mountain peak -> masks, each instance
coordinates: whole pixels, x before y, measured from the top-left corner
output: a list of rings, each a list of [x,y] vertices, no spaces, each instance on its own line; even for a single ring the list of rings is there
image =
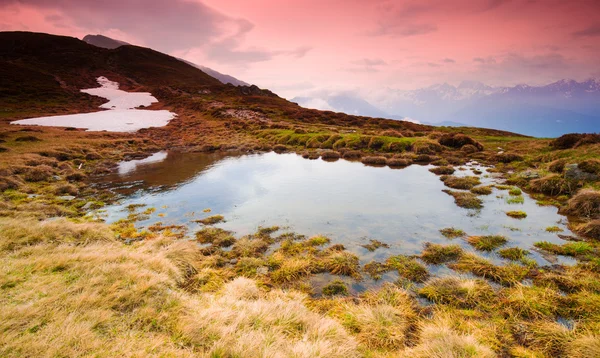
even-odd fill
[[[87,43],[95,46],[110,49],[114,49],[125,45],[129,45],[129,43],[122,41],[113,39],[103,35],[98,34],[94,35],[88,34],[82,40]]]

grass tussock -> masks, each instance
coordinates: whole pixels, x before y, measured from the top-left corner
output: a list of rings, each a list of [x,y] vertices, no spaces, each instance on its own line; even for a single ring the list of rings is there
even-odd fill
[[[451,239],[466,236],[466,233],[462,230],[452,227],[450,228],[446,228],[439,230],[441,234],[447,238]]]
[[[415,258],[403,255],[399,255],[390,257],[386,261],[386,265],[391,268],[397,270],[398,274],[402,277],[408,280],[418,282],[423,282],[429,278],[429,273],[426,267],[422,264]]]
[[[418,291],[419,295],[439,304],[449,305],[460,308],[472,308],[484,305],[489,305],[495,297],[495,293],[489,283],[481,279],[470,279],[458,277],[443,277],[439,278],[434,278],[426,282],[424,286]]]
[[[429,264],[441,264],[458,259],[462,255],[463,251],[459,245],[443,245],[430,243],[426,243],[424,249],[421,253],[420,258],[425,262]]]
[[[212,225],[223,222],[225,221],[224,216],[220,215],[214,215],[201,219],[194,221],[198,223],[199,223],[203,225]]]
[[[502,266],[498,266],[494,265],[489,261],[477,255],[469,253],[464,253],[456,263],[452,263],[448,265],[450,268],[459,272],[469,272],[477,276],[491,280],[504,285],[513,285],[522,281],[529,274],[529,268],[524,267],[517,264],[510,264]]]
[[[429,169],[429,171],[437,175],[450,175],[454,173],[455,171],[454,167],[450,166],[440,166],[436,167]]]
[[[379,248],[387,248],[391,247],[387,244],[378,240],[371,239],[368,244],[365,244],[361,245],[361,246],[371,252],[372,252],[378,249]]]
[[[566,215],[576,216],[582,218],[600,218],[600,192],[592,189],[584,189],[579,192],[568,201],[566,207],[560,212]]]
[[[344,281],[337,279],[329,283],[323,287],[322,292],[324,296],[344,296],[348,295],[348,286]]]
[[[357,256],[351,253],[343,251],[344,252],[335,252],[327,257],[324,263],[326,270],[335,275],[344,275],[354,277],[360,277],[360,269],[359,260]]]
[[[196,233],[196,239],[202,244],[211,244],[217,247],[228,247],[234,244],[236,241],[231,232],[220,228],[210,227],[206,227]]]
[[[490,186],[477,186],[470,189],[471,193],[473,193],[477,195],[488,195],[492,194],[492,187]]]
[[[442,176],[441,179],[445,185],[451,188],[456,189],[469,190],[476,186],[481,184],[479,177],[473,176],[458,177],[454,176]]]
[[[537,242],[533,245],[538,248],[558,255],[575,256],[575,257],[589,254],[594,251],[594,247],[590,244],[586,242],[571,242],[560,245],[555,244],[548,242],[545,241],[541,242]]]
[[[585,237],[598,241],[600,241],[600,219],[596,219],[589,222],[577,225],[574,229],[577,233]]]
[[[550,175],[537,179],[531,180],[529,183],[529,187],[532,191],[537,193],[541,193],[552,196],[567,194],[572,192],[577,188],[571,183],[562,177],[564,176],[557,174],[550,174]]]
[[[523,219],[527,217],[527,213],[523,211],[509,211],[505,213],[508,216],[517,219]]]
[[[383,166],[387,164],[387,160],[385,157],[381,156],[368,156],[362,158],[361,161],[363,164],[370,165]]]
[[[522,260],[527,257],[530,253],[529,251],[518,247],[511,247],[513,248],[508,248],[502,249],[498,251],[498,255],[503,258],[506,259],[513,261],[518,261]]]
[[[478,250],[483,251],[492,251],[496,249],[501,246],[505,245],[509,241],[506,237],[499,235],[489,235],[485,236],[471,236],[467,238],[467,242],[471,245]]]
[[[483,201],[474,194],[470,192],[465,192],[446,190],[442,191],[454,197],[456,205],[463,208],[470,209],[479,209],[483,207]]]

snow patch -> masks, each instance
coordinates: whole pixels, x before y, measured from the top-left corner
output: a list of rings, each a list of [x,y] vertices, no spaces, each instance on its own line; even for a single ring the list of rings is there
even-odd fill
[[[102,104],[100,108],[110,109],[106,111],[68,115],[41,117],[14,121],[10,124],[82,128],[93,131],[133,132],[143,128],[160,127],[167,125],[176,115],[166,110],[142,110],[135,107],[148,106],[159,101],[148,92],[127,92],[119,89],[119,83],[111,81],[103,76],[96,78],[101,87],[81,90],[81,92],[108,99],[107,103]]]

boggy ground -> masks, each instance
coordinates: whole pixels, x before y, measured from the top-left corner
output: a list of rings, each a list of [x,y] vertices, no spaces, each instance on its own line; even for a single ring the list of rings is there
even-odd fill
[[[59,128],[9,126],[7,121],[37,115],[93,110],[98,103],[73,91],[73,100],[33,106],[10,102],[0,125],[0,253],[3,263],[0,273],[1,326],[0,347],[1,356],[193,356],[349,356],[484,357],[488,356],[547,357],[600,357],[600,262],[598,246],[600,239],[600,146],[597,135],[569,135],[556,140],[536,139],[486,129],[433,127],[403,122],[303,109],[266,92],[228,87],[201,90],[157,85],[147,87],[136,85],[134,89],[151,91],[162,102],[154,107],[169,109],[180,115],[167,126],[129,134],[88,132]],[[449,237],[463,237],[479,251],[496,251],[507,262],[500,266],[454,245],[427,245],[419,256],[396,256],[361,267],[356,257],[323,237],[307,238],[265,227],[249,237],[239,237],[210,226],[198,233],[186,233],[183,228],[155,226],[141,232],[133,225],[141,216],[151,214],[152,208],[132,208],[130,218],[112,225],[90,221],[84,214],[113,200],[112,194],[89,187],[90,178],[110,171],[118,160],[140,158],[162,149],[201,151],[295,151],[309,158],[360,160],[366,164],[399,167],[431,162],[459,204],[477,208],[477,196],[491,193],[474,178],[460,179],[452,170],[471,160],[495,166],[487,170],[503,175],[512,200],[518,200],[517,187],[536,196],[539,205],[554,205],[570,217],[570,226],[579,237],[565,237],[565,245],[537,242],[536,248],[550,254],[572,255],[579,262],[574,266],[536,267],[524,251],[514,248],[501,237],[470,237],[458,228],[443,231]],[[401,280],[356,296],[348,296],[347,280],[379,275],[395,270]],[[325,273],[337,277],[319,293],[310,286],[310,277]],[[435,277],[429,265],[444,265],[457,274],[452,277]],[[126,85],[128,78],[115,78]]]
[[[145,134],[92,133],[43,128],[37,129],[3,126],[2,187],[0,250],[3,264],[0,274],[2,336],[0,347],[3,356],[197,356],[279,356],[332,357],[341,356],[492,357],[497,356],[536,357],[597,357],[600,353],[600,264],[596,223],[600,215],[597,182],[569,177],[569,164],[594,169],[597,143],[565,149],[550,148],[550,141],[519,138],[507,142],[497,138],[479,137],[485,151],[466,155],[464,150],[443,146],[436,156],[466,161],[474,158],[496,166],[489,170],[504,173],[510,185],[497,186],[517,194],[516,185],[530,192],[538,191],[535,181],[557,175],[561,193],[537,193],[540,205],[556,205],[572,217],[572,227],[582,235],[562,245],[535,244],[542,251],[576,257],[577,266],[536,267],[525,250],[510,247],[502,237],[472,237],[456,228],[439,228],[449,239],[463,237],[478,251],[495,251],[508,261],[500,266],[455,245],[426,245],[419,256],[397,256],[360,266],[357,257],[323,236],[308,238],[273,228],[262,228],[254,234],[243,238],[210,225],[227,218],[213,216],[198,233],[186,233],[184,228],[156,225],[143,232],[135,228],[135,221],[153,212],[152,208],[132,207],[129,218],[111,225],[91,221],[82,214],[112,200],[112,195],[88,187],[88,177],[108,171],[118,159],[142,157],[165,146]],[[390,271],[398,272],[399,280],[355,296],[349,295],[348,280],[379,276]],[[310,286],[311,278],[324,272],[336,277],[318,293]],[[445,183],[465,191],[479,183],[471,178],[461,180],[444,178]],[[497,153],[499,143],[518,156],[506,164]],[[445,265],[457,275],[438,277],[429,272],[437,265]],[[375,152],[364,147],[359,153],[372,156]],[[417,154],[411,150],[402,153],[404,159]],[[385,159],[390,153],[376,152]],[[557,161],[566,158],[562,169]]]

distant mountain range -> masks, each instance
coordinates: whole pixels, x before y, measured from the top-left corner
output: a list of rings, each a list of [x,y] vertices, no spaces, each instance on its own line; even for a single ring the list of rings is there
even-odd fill
[[[562,80],[543,86],[518,85],[513,87],[492,87],[479,82],[462,82],[457,87],[446,83],[409,91],[398,91],[390,90],[382,101],[370,103],[355,96],[347,95],[326,97],[321,99],[335,111],[352,111],[352,114],[373,115],[373,109],[384,113],[375,116],[391,118],[401,118],[398,113],[424,123],[442,125],[464,125],[500,129],[540,137],[553,137],[572,132],[600,132],[600,80],[591,79],[586,81]],[[303,105],[315,101],[314,98],[302,97],[291,100]]]
[[[249,84],[234,77],[226,74],[223,74],[217,71],[202,65],[198,65],[183,59],[180,60],[201,70],[210,76],[216,79],[225,84],[231,84],[235,86],[249,86]],[[114,49],[124,45],[130,45],[129,43],[122,41],[110,38],[99,34],[97,35],[91,35],[87,34],[82,40],[89,44],[99,47],[110,49]]]

